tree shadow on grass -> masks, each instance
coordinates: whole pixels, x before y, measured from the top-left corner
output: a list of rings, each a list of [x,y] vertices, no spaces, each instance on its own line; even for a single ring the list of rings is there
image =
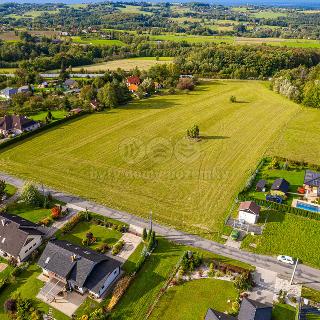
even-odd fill
[[[265,223],[265,220],[267,224],[272,222],[276,222],[281,223],[284,221],[286,212],[285,214],[279,211],[273,210],[264,210],[260,212],[258,223]],[[288,212],[287,214],[289,214]]]
[[[168,98],[170,96],[165,96],[156,100],[152,99],[153,98],[142,100],[134,101],[126,105],[121,106],[116,109],[123,110],[132,110],[139,109],[144,110],[151,109],[149,110],[158,109],[165,109],[170,108],[175,106],[177,105],[173,101],[169,101]]]
[[[228,139],[231,137],[227,136],[211,135],[213,136],[206,135],[202,135],[204,136],[200,136],[200,139],[205,140],[219,140]]]

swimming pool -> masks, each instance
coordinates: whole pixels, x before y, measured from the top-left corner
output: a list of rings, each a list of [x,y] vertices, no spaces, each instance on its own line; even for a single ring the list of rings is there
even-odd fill
[[[300,209],[301,209],[313,212],[320,213],[320,206],[307,203],[299,201],[297,201],[296,207]]]

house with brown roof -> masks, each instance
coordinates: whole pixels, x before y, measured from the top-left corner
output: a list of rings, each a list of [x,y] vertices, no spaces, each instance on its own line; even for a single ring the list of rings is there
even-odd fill
[[[303,186],[305,190],[306,197],[309,198],[315,198],[320,197],[320,173],[309,170],[306,170],[305,173]]]
[[[25,219],[17,215],[13,215],[5,213],[0,213],[0,252],[3,256],[12,257],[16,259],[20,262],[26,260],[29,255],[41,245],[43,237],[43,233],[37,225],[32,222]]]
[[[9,134],[20,134],[27,131],[32,131],[40,127],[40,126],[39,122],[37,122],[24,116],[20,115],[5,115],[4,117],[0,118],[0,133],[1,133],[6,136]]]
[[[256,224],[258,220],[260,212],[261,207],[254,202],[252,201],[244,201],[246,202],[241,202],[239,208],[239,220],[242,220],[247,223],[252,224]]]

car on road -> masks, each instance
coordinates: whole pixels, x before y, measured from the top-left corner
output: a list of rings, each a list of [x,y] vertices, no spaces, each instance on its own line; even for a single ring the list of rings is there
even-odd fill
[[[231,236],[231,239],[235,241],[239,239],[240,233],[238,230],[234,229],[231,233],[230,238]]]
[[[277,258],[278,261],[289,264],[293,265],[295,262],[295,261],[292,257],[283,255],[279,255]]]

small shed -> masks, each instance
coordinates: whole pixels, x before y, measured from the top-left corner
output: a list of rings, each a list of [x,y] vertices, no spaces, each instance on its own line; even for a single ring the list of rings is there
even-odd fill
[[[267,181],[263,179],[261,179],[261,181],[260,179],[256,185],[256,191],[263,192],[267,191],[266,190],[266,187]]]
[[[259,216],[261,208],[261,207],[254,202],[252,201],[244,201],[246,202],[241,202],[239,208],[239,220],[242,220],[246,222],[246,223],[253,224],[257,223]]]

